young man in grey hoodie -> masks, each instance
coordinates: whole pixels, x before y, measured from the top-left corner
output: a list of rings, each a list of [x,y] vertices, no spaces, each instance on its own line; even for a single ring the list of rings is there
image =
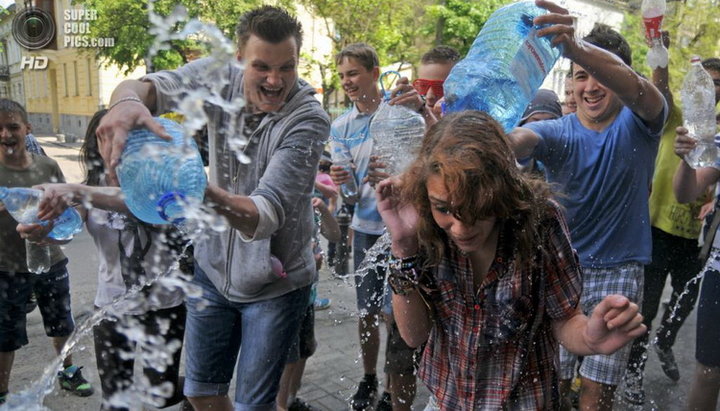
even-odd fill
[[[176,109],[180,98],[195,95],[207,116],[210,159],[210,181],[205,198],[227,221],[229,227],[221,232],[207,229],[208,239],[195,244],[195,274],[193,282],[203,290],[203,304],[196,298],[187,298],[188,314],[185,342],[187,358],[184,392],[196,409],[231,410],[234,406],[227,395],[237,356],[241,346],[234,403],[235,410],[273,410],[278,384],[290,343],[309,298],[315,267],[311,244],[313,229],[311,198],[316,168],[329,130],[329,119],[314,96],[314,89],[298,77],[297,67],[303,31],[299,22],[282,9],[265,6],[242,15],[237,31],[237,58],[244,67],[207,58],[192,62],[176,70],[159,72],[121,83],[112,94],[110,109],[98,129],[103,157],[114,169],[129,131],[136,127],[145,127],[162,136],[165,131],[152,119],[152,115]],[[245,103],[238,117],[221,107],[236,107],[241,98]],[[246,138],[240,149],[250,161],[239,161],[236,140]],[[271,256],[281,262],[284,270],[272,271]],[[212,98],[204,97],[197,92],[211,91],[217,94]]]

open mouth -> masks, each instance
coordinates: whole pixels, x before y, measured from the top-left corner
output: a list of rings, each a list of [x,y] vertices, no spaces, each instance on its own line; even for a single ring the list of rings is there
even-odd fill
[[[604,95],[598,95],[596,96],[586,96],[584,97],[584,101],[589,105],[595,105],[599,103],[604,99]]]
[[[358,92],[359,90],[359,88],[357,87],[347,87],[344,89],[347,94],[354,94]]]
[[[282,87],[278,88],[272,88],[261,86],[260,89],[262,93],[266,96],[270,98],[280,98],[282,94],[283,89]]]
[[[4,142],[0,142],[0,146],[4,147],[3,148],[11,153],[16,149],[17,145],[17,141],[2,141]]]

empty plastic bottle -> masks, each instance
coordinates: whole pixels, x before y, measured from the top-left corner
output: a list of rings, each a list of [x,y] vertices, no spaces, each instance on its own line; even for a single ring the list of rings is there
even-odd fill
[[[532,99],[561,54],[561,48],[552,46],[550,37],[538,37],[535,32],[542,27],[533,25],[533,19],[548,12],[536,6],[534,1],[521,1],[504,7],[494,12],[485,24],[475,40],[467,56],[454,66],[444,84],[447,111],[452,112],[473,109],[486,112],[499,122],[507,132],[513,129],[521,118],[523,112]]]
[[[185,138],[183,128],[177,123],[164,118],[155,118],[172,137],[172,141],[164,140],[146,129],[136,129],[130,133],[117,170],[120,184],[128,208],[138,219],[153,224],[178,224],[184,221],[185,217],[202,203],[207,183],[201,157],[195,141],[191,138]]]
[[[715,101],[715,90],[712,78],[702,66],[700,58],[696,56],[691,59],[691,65],[684,79],[681,91],[681,98],[683,109],[683,125],[689,131],[689,135],[697,140],[697,147],[685,156],[685,161],[693,168],[707,167],[715,164],[719,152],[714,142],[714,136],[716,132]]]
[[[651,47],[646,56],[648,66],[652,69],[660,67],[667,67],[668,63],[668,51],[663,44],[662,39],[661,25],[666,11],[666,0],[643,0],[641,7],[641,11],[643,18],[643,22],[645,29],[645,37]]]
[[[388,105],[389,94],[385,94],[385,103],[380,105],[373,117],[369,131],[373,141],[372,155],[378,157],[385,165],[384,171],[391,175],[396,175],[403,172],[415,157],[421,145],[425,132],[425,121],[422,115],[402,105]],[[393,73],[400,76],[398,72],[389,71],[384,73],[380,78],[381,86],[383,77]]]
[[[25,240],[26,256],[26,264],[29,272],[37,274],[41,274],[49,271],[51,267],[51,255],[49,247],[33,243],[28,240]]]
[[[350,179],[341,185],[341,195],[346,200],[353,200],[357,199],[358,193],[358,187],[354,176],[354,172],[352,166],[352,159],[349,154],[344,153],[340,147],[334,147],[331,153],[332,160],[334,166],[339,166],[341,167],[350,174]]]
[[[43,191],[35,189],[20,187],[0,187],[0,200],[13,218],[20,223],[25,224],[40,224],[45,225],[49,222],[38,219],[38,206],[43,196]],[[53,220],[53,228],[47,236],[57,240],[65,240],[72,239],[73,235],[82,230],[82,220],[78,212],[72,207],[68,207],[60,216]]]

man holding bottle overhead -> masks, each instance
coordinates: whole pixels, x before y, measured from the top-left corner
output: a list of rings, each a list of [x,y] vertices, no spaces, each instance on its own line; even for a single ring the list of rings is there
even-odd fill
[[[582,303],[583,309],[589,312],[608,294],[623,294],[638,304],[642,302],[643,266],[651,261],[651,243],[648,204],[649,191],[660,134],[667,115],[667,106],[662,95],[655,86],[635,73],[631,67],[631,54],[628,44],[618,33],[603,25],[596,26],[590,34],[583,39],[576,38],[572,18],[566,10],[550,2],[538,0],[537,4],[551,12],[535,19],[536,24],[549,26],[538,31],[539,36],[553,36],[552,43],[562,47],[564,56],[572,61],[573,92],[577,105],[577,112],[559,119],[529,124],[514,130],[509,134],[517,159],[532,157],[545,163],[548,181],[557,185],[561,194],[557,199],[564,206],[573,244],[577,250],[584,273]],[[580,409],[612,409],[614,391],[624,375],[630,347],[626,346],[614,354],[585,357],[580,370],[582,384]],[[574,370],[575,359],[561,348],[561,374],[563,389],[567,393]]]
[[[164,131],[152,118],[152,113],[162,113],[177,109],[178,98],[195,91],[219,90],[206,79],[221,78],[230,82],[219,93],[226,103],[245,100],[239,117],[206,100],[203,107],[209,119],[210,177],[206,198],[216,211],[226,217],[229,226],[222,232],[206,229],[208,238],[195,245],[195,272],[193,283],[203,290],[203,298],[187,298],[188,314],[185,338],[187,357],[184,392],[195,409],[232,410],[274,410],[278,384],[293,335],[297,332],[300,316],[306,307],[315,273],[315,263],[310,245],[313,232],[312,191],[316,169],[329,129],[329,119],[314,95],[314,89],[298,77],[297,69],[303,34],[301,24],[284,10],[276,7],[264,6],[241,15],[237,30],[237,59],[243,64],[219,63],[212,58],[196,60],[176,70],[153,73],[138,80],[124,81],[114,90],[109,111],[98,128],[103,158],[115,168],[129,129],[143,126],[164,137]],[[239,162],[232,140],[237,137],[227,132],[232,129],[246,137],[243,153],[251,162]],[[227,394],[238,354],[236,391],[233,405]],[[271,267],[271,255],[280,261],[287,276],[277,276]]]

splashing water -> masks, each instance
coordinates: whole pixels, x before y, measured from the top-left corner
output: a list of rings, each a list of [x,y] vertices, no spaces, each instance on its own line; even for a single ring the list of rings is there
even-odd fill
[[[48,410],[43,404],[44,398],[53,391],[55,379],[64,359],[76,349],[84,336],[91,335],[93,327],[107,319],[118,321],[118,329],[139,346],[144,348],[142,358],[143,364],[161,371],[173,362],[172,354],[182,345],[178,340],[167,341],[160,335],[146,335],[137,320],[124,314],[131,312],[148,311],[161,293],[179,290],[188,297],[202,298],[202,289],[191,284],[179,274],[179,259],[185,256],[188,245],[204,239],[209,229],[218,232],[228,229],[224,219],[217,215],[210,207],[198,205],[190,208],[185,224],[179,228],[190,240],[172,266],[153,279],[133,287],[111,304],[95,311],[77,326],[62,349],[61,354],[45,367],[41,377],[22,391],[9,395],[5,404],[0,405],[0,410],[7,411],[13,410],[22,411]],[[217,27],[192,19],[178,32],[171,32],[177,22],[187,20],[187,11],[179,6],[166,18],[153,13],[153,1],[148,4],[150,20],[153,27],[149,32],[156,36],[149,55],[170,47],[170,41],[196,35],[210,44],[211,55],[215,63],[208,69],[207,76],[197,80],[207,88],[179,91],[176,96],[178,112],[184,115],[185,136],[189,139],[207,124],[208,119],[203,109],[205,102],[219,106],[231,116],[224,131],[229,136],[238,136],[230,140],[230,146],[241,162],[248,163],[249,159],[241,153],[247,142],[237,128],[245,100],[238,98],[229,101],[222,98],[221,91],[231,80],[220,72],[228,64],[240,66],[235,57],[235,47]],[[110,398],[110,406],[127,407],[141,407],[145,405],[160,405],[159,400],[171,397],[174,388],[172,383],[166,382],[158,386],[152,386],[144,376],[127,389]],[[155,285],[150,295],[141,292],[143,287]],[[89,199],[83,199],[83,205],[88,209],[92,208]],[[170,324],[159,324],[160,328],[167,328]],[[134,353],[125,353],[130,357],[135,358]]]

